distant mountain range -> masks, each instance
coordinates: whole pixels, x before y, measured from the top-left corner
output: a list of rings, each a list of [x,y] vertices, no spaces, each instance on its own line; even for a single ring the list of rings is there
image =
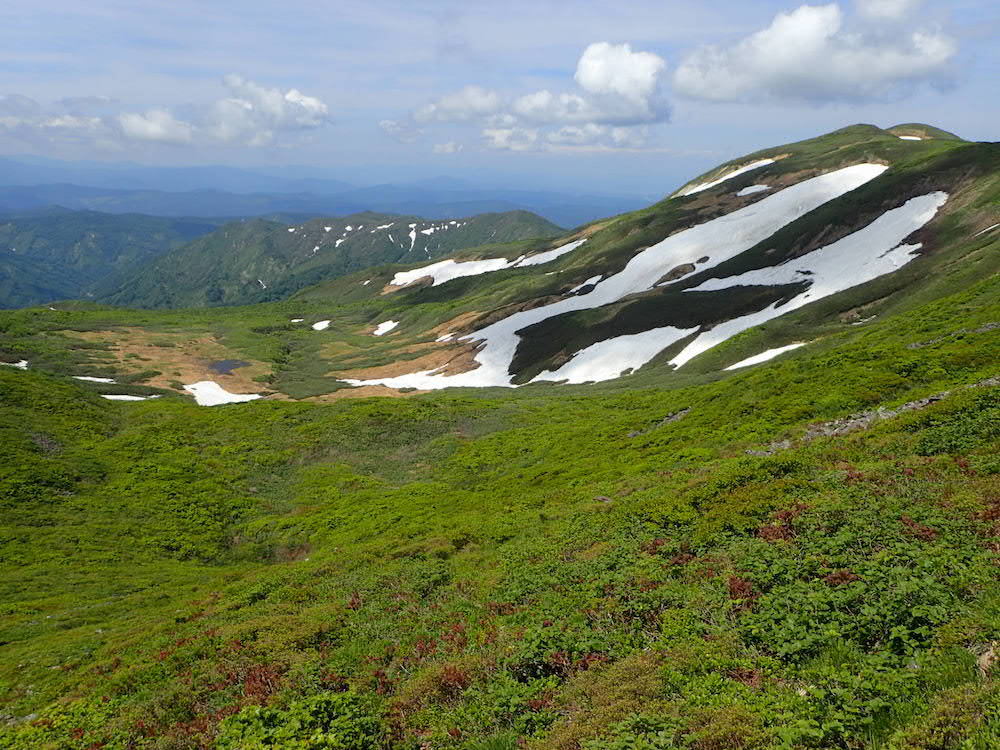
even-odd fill
[[[246,217],[280,213],[297,213],[315,216],[346,215],[367,211],[420,216],[431,219],[460,218],[482,213],[530,210],[561,226],[570,227],[637,208],[651,202],[644,197],[520,190],[482,187],[451,178],[439,178],[413,183],[358,187],[339,180],[315,177],[283,176],[228,167],[147,167],[0,158],[0,213],[35,209],[55,205],[73,209],[120,213],[140,213],[157,216]]]

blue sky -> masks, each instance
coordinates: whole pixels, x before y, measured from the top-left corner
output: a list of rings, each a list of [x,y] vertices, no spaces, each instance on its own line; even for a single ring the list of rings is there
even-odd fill
[[[719,162],[756,149],[818,134],[851,123],[929,122],[976,140],[998,140],[1000,6],[992,0],[860,0],[807,4],[766,0],[655,0],[508,0],[497,2],[434,0],[212,0],[92,0],[88,2],[7,0],[0,12],[0,153],[162,164],[306,165],[358,184],[446,175],[511,186],[660,194]]]

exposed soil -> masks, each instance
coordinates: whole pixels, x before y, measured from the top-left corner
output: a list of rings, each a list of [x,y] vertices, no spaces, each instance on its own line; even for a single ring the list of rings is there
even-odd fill
[[[77,336],[89,342],[107,343],[117,360],[116,366],[127,375],[156,369],[160,374],[143,381],[143,385],[173,390],[176,382],[188,384],[204,380],[213,380],[232,393],[258,393],[267,389],[260,383],[252,378],[270,374],[270,366],[262,362],[244,359],[247,365],[226,373],[216,372],[211,365],[222,360],[233,360],[244,355],[240,352],[233,352],[211,335],[193,337],[188,333],[178,334],[152,331],[140,328],[123,328],[114,330],[82,332],[66,331],[67,334]]]
[[[471,344],[464,344],[447,346],[414,359],[398,360],[385,365],[331,373],[331,376],[340,379],[359,379],[363,380],[395,377],[416,372],[444,368],[437,373],[452,375],[473,369],[478,366],[474,359],[476,348]]]

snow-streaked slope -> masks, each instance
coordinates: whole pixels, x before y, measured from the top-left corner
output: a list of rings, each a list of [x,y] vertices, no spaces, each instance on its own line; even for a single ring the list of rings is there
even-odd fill
[[[806,345],[807,342],[800,342],[768,350],[740,361],[723,369],[730,371],[762,363],[770,360],[786,352],[794,350]]]
[[[672,344],[696,332],[698,328],[680,329],[668,326],[630,335],[624,335],[598,342],[578,352],[565,364],[555,371],[544,371],[531,381],[563,381],[575,384],[609,380],[620,376],[624,371],[638,369],[654,358],[657,354]]]
[[[748,164],[709,182],[695,184],[679,193],[680,196],[689,196],[716,186],[724,182],[751,171],[774,163],[775,159],[764,159]]]
[[[922,245],[899,244],[908,236],[929,222],[949,197],[941,191],[909,199],[903,206],[888,211],[866,227],[836,242],[778,266],[765,268],[722,279],[711,279],[687,291],[721,290],[737,286],[763,285],[768,286],[809,282],[808,288],[788,302],[780,306],[773,304],[763,310],[725,322],[702,334],[670,361],[678,367],[739,332],[790,312],[810,303],[890,273],[910,262]]]
[[[192,394],[199,405],[206,406],[211,406],[249,401],[261,398],[260,394],[235,394],[227,391],[213,381],[200,381],[194,384],[184,385],[184,389]]]
[[[751,248],[785,226],[823,204],[852,190],[882,174],[888,167],[877,164],[862,164],[845,168],[798,183],[724,216],[677,233],[636,254],[621,271],[600,282],[587,294],[576,295],[545,306],[519,312],[480,330],[464,336],[459,340],[486,342],[475,354],[476,369],[453,375],[436,374],[426,371],[390,378],[360,381],[348,380],[352,385],[383,384],[394,388],[413,387],[423,389],[469,386],[512,386],[509,368],[520,340],[516,331],[563,313],[599,307],[616,301],[630,294],[652,289],[668,271],[685,264],[693,264],[707,255],[708,259],[699,270],[710,268]]]
[[[437,286],[453,279],[497,271],[509,268],[533,266],[550,262],[561,256],[574,250],[586,241],[578,240],[554,249],[530,256],[521,256],[513,261],[501,258],[472,261],[455,261],[450,259],[409,271],[396,273],[390,282],[390,286],[404,286],[428,277],[433,279],[432,286]]]

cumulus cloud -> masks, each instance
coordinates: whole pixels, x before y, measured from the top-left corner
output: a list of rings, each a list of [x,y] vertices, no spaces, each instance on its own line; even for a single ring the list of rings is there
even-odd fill
[[[790,12],[778,14],[770,25],[729,47],[706,47],[696,51],[679,66],[673,76],[674,90],[689,97],[719,101],[778,99],[807,101],[858,100],[886,97],[902,86],[943,79],[957,50],[955,41],[938,31],[916,30],[906,32],[880,33],[876,30],[846,30],[840,6],[834,3],[820,6],[804,5]]]
[[[152,109],[144,113],[123,113],[117,118],[123,134],[126,138],[136,140],[180,144],[189,143],[194,139],[195,127],[189,123],[177,119],[168,111],[164,109]]]
[[[129,142],[139,142],[178,145],[212,145],[223,144],[258,146],[270,144],[289,134],[321,127],[329,121],[329,110],[325,103],[294,88],[284,91],[263,86],[237,75],[228,75],[222,80],[230,95],[204,106],[191,106],[192,117],[180,119],[166,106],[153,107],[143,111],[115,111],[117,102],[107,97],[85,96],[63,99],[46,106],[21,95],[0,96],[0,132],[22,140],[36,142],[71,140],[109,147]]]
[[[274,142],[277,133],[318,128],[328,121],[328,106],[319,99],[306,95],[294,88],[284,92],[277,88],[267,88],[233,73],[224,77],[223,82],[232,95],[214,103],[206,119],[204,128],[210,136],[220,141],[255,146],[265,145]]]
[[[419,139],[423,134],[421,130],[410,122],[387,119],[379,121],[379,126],[385,134],[397,141],[403,143],[412,143]]]
[[[545,89],[508,97],[497,91],[474,85],[435,100],[411,113],[411,128],[432,123],[468,123],[478,125],[486,148],[515,151],[572,147],[637,148],[646,134],[645,125],[669,120],[670,111],[664,92],[666,61],[652,52],[634,51],[630,45],[601,42],[589,45],[579,58],[574,76],[575,90],[562,92]],[[402,125],[392,120],[392,128],[383,127],[393,138]]]

